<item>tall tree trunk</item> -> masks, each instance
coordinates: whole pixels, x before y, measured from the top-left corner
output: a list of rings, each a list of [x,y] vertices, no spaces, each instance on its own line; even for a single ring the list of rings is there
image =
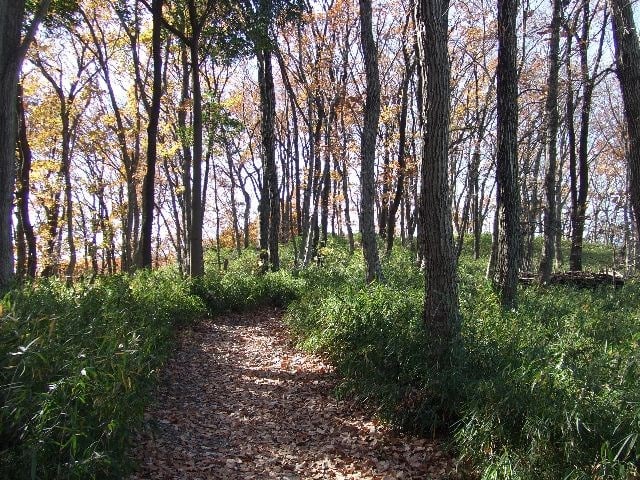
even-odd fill
[[[230,141],[226,138],[226,134],[224,139],[227,160],[228,174],[230,182],[230,198],[231,204],[234,239],[235,246],[238,256],[242,254],[242,242],[239,228],[238,217],[238,206],[236,200],[236,191],[237,185],[234,173],[233,158]]]
[[[366,279],[367,283],[377,280],[382,280],[382,274],[377,246],[374,219],[375,189],[375,157],[376,143],[380,113],[380,84],[376,43],[373,36],[372,21],[372,0],[359,0],[360,10],[361,42],[365,66],[366,82],[366,99],[364,109],[364,123],[361,142],[361,215],[360,224],[363,252],[366,264]]]
[[[394,196],[390,204],[386,226],[386,254],[390,256],[393,246],[393,242],[395,233],[396,215],[401,202],[404,190],[406,162],[405,156],[407,115],[408,111],[408,92],[409,82],[413,72],[414,63],[411,59],[406,49],[403,46],[403,50],[405,65],[405,70],[400,89],[401,103],[399,123],[398,158],[396,185]]]
[[[182,168],[182,183],[183,189],[182,198],[180,202],[183,219],[184,243],[184,256],[187,260],[186,271],[191,272],[190,264],[191,260],[190,248],[191,242],[191,216],[190,212],[192,193],[191,172],[193,161],[191,146],[188,140],[187,132],[190,126],[187,121],[187,113],[190,102],[190,83],[189,55],[187,46],[183,42],[180,54],[182,70],[181,81],[181,104],[177,114],[178,127],[180,131],[179,134],[182,150],[183,163]]]
[[[377,196],[378,208],[378,233],[381,238],[385,239],[387,225],[389,214],[389,204],[392,186],[392,177],[390,161],[390,140],[392,127],[389,125],[384,125],[384,131],[382,140],[383,146],[382,177],[381,193]]]
[[[265,148],[268,146],[270,151],[266,155],[268,162],[270,216],[269,231],[269,255],[270,267],[273,272],[278,271],[280,267],[279,247],[281,218],[280,213],[280,203],[279,186],[277,166],[275,156],[275,122],[276,100],[271,58],[271,52],[267,50],[264,57],[265,63],[265,91],[267,102],[264,106],[269,108],[263,112],[267,114],[262,120],[269,129],[266,139]]]
[[[14,257],[12,231],[13,205],[13,196],[16,172],[16,148],[18,119],[17,112],[17,88],[22,61],[40,23],[48,8],[50,0],[41,0],[36,16],[23,39],[22,34],[25,6],[25,0],[0,1],[0,290],[7,288],[14,278]]]
[[[520,252],[519,205],[517,132],[518,120],[518,88],[516,24],[517,14],[517,0],[498,0],[498,46],[497,85],[497,213],[498,217],[497,254],[493,282],[499,291],[503,307],[510,308],[517,306],[517,286]]]
[[[244,198],[245,206],[243,217],[243,245],[244,249],[248,249],[250,245],[250,235],[251,201],[252,197],[247,189],[245,184],[240,177],[240,173],[238,170],[237,175],[238,173],[239,184]]]
[[[153,71],[153,89],[151,106],[148,113],[149,117],[147,132],[147,167],[142,187],[142,220],[141,237],[139,246],[140,254],[140,267],[150,269],[152,265],[152,240],[155,191],[155,178],[157,155],[157,142],[162,91],[162,62],[161,39],[162,9],[163,0],[152,0],[152,7],[153,24],[152,41]]]
[[[278,175],[275,157],[275,94],[271,58],[271,52],[267,49],[263,49],[258,52],[260,93],[262,150],[263,154],[263,183],[260,202],[261,250],[266,247],[268,251],[268,261],[272,271],[279,271],[279,253],[278,249],[280,224],[280,202],[278,186]],[[262,237],[266,234],[265,242]]]
[[[630,198],[635,219],[636,239],[640,238],[640,46],[631,3],[625,0],[611,0],[613,15],[613,33],[617,68],[616,72],[622,93],[627,131],[629,139],[629,146],[627,155],[630,187]]]
[[[333,102],[330,106],[328,120],[325,126],[325,140],[324,163],[322,175],[321,200],[321,222],[320,245],[325,247],[327,240],[328,230],[329,203],[331,188],[331,173],[332,139],[332,128],[336,120],[336,112],[335,105]]]
[[[316,115],[317,117],[315,127],[310,133],[309,165],[307,179],[307,186],[304,197],[304,211],[307,212],[303,219],[304,230],[302,239],[304,248],[300,249],[303,259],[302,263],[305,267],[309,262],[317,253],[318,235],[319,231],[318,218],[318,211],[320,198],[321,180],[321,149],[320,147],[323,127],[326,115],[323,101],[316,96],[315,102],[309,101],[309,118],[311,118],[312,106],[314,102],[316,106]]]
[[[546,129],[546,169],[544,185],[546,202],[544,207],[543,234],[543,246],[539,269],[540,282],[544,284],[548,283],[550,279],[555,255],[555,240],[559,223],[556,213],[557,181],[557,140],[559,123],[558,100],[559,69],[560,65],[559,50],[560,42],[561,0],[552,0],[551,38],[550,38],[548,58],[549,70],[547,82],[547,95],[545,103]]]
[[[590,60],[588,56],[590,49],[590,26],[592,19],[589,1],[583,0],[582,7],[582,31],[578,44],[580,56],[580,72],[582,87],[582,100],[580,116],[581,120],[578,147],[578,180],[576,201],[573,206],[572,217],[572,240],[570,260],[570,270],[582,270],[582,256],[587,205],[587,199],[589,183],[589,177],[588,168],[590,115],[594,89],[596,85],[596,79],[602,54],[605,32],[604,24],[601,31],[599,43],[596,52],[595,59]],[[606,24],[608,16],[606,9],[603,23]],[[590,74],[590,67],[589,63],[593,63],[593,70]]]
[[[298,114],[299,106],[288,76],[285,64],[280,52],[277,48],[274,53],[278,62],[282,79],[291,105],[291,114],[293,126],[293,136],[292,140],[293,146],[294,170],[295,182],[296,226],[296,234],[301,236],[303,231],[302,218],[302,207],[300,195],[301,190],[300,175],[299,131],[298,120]]]
[[[469,174],[470,178],[470,190],[469,195],[472,195],[471,208],[471,212],[473,227],[474,245],[473,243],[474,257],[476,260],[480,258],[482,227],[482,218],[480,205],[479,184],[479,170],[481,158],[481,145],[483,132],[479,132],[476,140]]]
[[[348,155],[348,150],[346,130],[345,125],[344,116],[342,113],[341,118],[341,129],[343,133],[341,149],[341,169],[339,173],[341,177],[341,181],[342,194],[344,198],[344,215],[347,232],[347,236],[349,247],[349,254],[352,255],[355,250],[355,244],[352,227],[350,207],[349,186],[348,175],[349,177],[348,165],[347,161]]]
[[[190,273],[192,277],[202,276],[204,272],[203,239],[202,240],[203,230],[202,180],[203,144],[203,126],[202,97],[199,67],[200,63],[199,56],[199,40],[200,33],[196,18],[196,8],[194,2],[189,3],[192,27],[197,26],[196,30],[192,33],[191,41],[189,46],[191,63],[193,107],[193,157],[192,174],[191,205],[190,260]]]
[[[18,216],[26,242],[26,267],[24,272],[28,278],[35,278],[37,270],[37,248],[35,232],[30,219],[29,203],[30,191],[30,176],[32,160],[32,153],[28,139],[25,109],[21,86],[19,86],[18,104],[19,117],[20,121],[19,126],[19,140],[20,168],[18,186],[16,194],[16,203],[18,210]]]
[[[63,112],[63,147],[62,170],[65,187],[65,219],[67,223],[67,238],[69,250],[69,262],[67,266],[65,274],[68,285],[72,282],[75,265],[77,260],[75,242],[73,232],[73,202],[71,178],[70,174],[71,160],[71,132],[69,122],[69,116],[70,112],[68,110]],[[71,103],[66,108],[71,109]]]
[[[139,158],[131,154],[126,133],[129,129],[125,125],[125,121],[122,110],[118,103],[117,95],[112,83],[109,56],[107,49],[107,40],[101,26],[96,24],[97,20],[89,17],[90,10],[86,11],[80,8],[80,13],[89,29],[93,45],[92,51],[96,58],[101,69],[115,121],[115,131],[125,172],[127,192],[127,208],[122,220],[123,224],[122,231],[122,244],[121,267],[124,272],[132,267],[134,245],[137,239],[138,215],[137,181],[136,177]]]
[[[419,0],[416,4],[416,21],[419,58],[423,88],[422,132],[423,130],[420,212],[422,220],[422,233],[425,239],[425,298],[424,321],[435,340],[436,355],[446,354],[449,343],[459,335],[460,323],[457,272],[457,260],[455,252],[451,216],[451,204],[448,172],[450,77],[450,68],[447,45],[448,37],[448,0]]]

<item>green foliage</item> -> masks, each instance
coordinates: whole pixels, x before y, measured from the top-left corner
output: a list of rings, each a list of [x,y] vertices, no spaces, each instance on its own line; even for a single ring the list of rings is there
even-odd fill
[[[175,274],[166,272],[142,272],[131,277],[119,276],[101,279],[94,285],[82,284],[70,289],[58,282],[43,282],[11,292],[2,303],[3,312],[0,321],[0,478],[120,478],[127,467],[124,456],[133,428],[140,424],[145,403],[157,369],[165,359],[172,343],[173,330],[177,323],[190,321],[204,312],[203,302],[189,293],[189,284]]]
[[[346,381],[340,390],[351,393],[377,407],[381,416],[394,423],[426,434],[446,428],[452,433],[453,447],[482,479],[540,479],[635,478],[640,457],[637,442],[640,431],[640,322],[640,285],[633,282],[618,290],[604,288],[593,291],[559,288],[521,290],[520,308],[515,312],[504,312],[484,275],[487,259],[471,260],[465,252],[459,269],[461,306],[464,318],[462,337],[446,364],[437,365],[429,354],[429,332],[422,323],[423,277],[414,266],[411,253],[398,248],[383,266],[388,283],[367,288],[355,276],[354,263],[362,262],[357,257],[347,262],[338,250],[325,259],[326,267],[301,272],[308,284],[301,298],[290,306],[287,319],[303,347],[328,355]],[[604,262],[602,249],[588,248],[590,261]]]
[[[240,268],[236,267],[224,272],[208,267],[204,276],[194,281],[193,288],[193,293],[201,298],[204,302],[210,315],[231,311],[241,311],[253,309],[260,306],[284,307],[299,296],[305,285],[304,279],[295,278],[293,274],[285,271],[269,272],[263,275],[258,275],[253,268]],[[239,262],[256,266],[255,257],[244,255]]]
[[[486,259],[472,260],[467,242],[459,268],[461,309],[464,317],[461,339],[446,362],[438,364],[428,349],[430,333],[422,321],[424,278],[414,263],[413,253],[398,246],[382,265],[387,283],[365,286],[362,252],[349,255],[344,240],[331,238],[310,267],[261,275],[257,252],[222,251],[221,258],[231,259],[227,271],[218,270],[216,251],[207,252],[206,275],[188,282],[169,270],[100,279],[96,285],[80,284],[71,289],[57,282],[43,282],[10,292],[4,299],[0,316],[0,477],[7,478],[120,478],[128,470],[124,455],[133,429],[139,425],[154,375],[170,350],[175,327],[202,314],[244,310],[264,305],[288,307],[287,320],[303,347],[327,355],[344,378],[340,393],[353,395],[378,409],[380,416],[399,426],[430,435],[444,430],[451,433],[453,447],[479,479],[622,479],[638,477],[640,421],[640,283],[628,282],[623,289],[574,290],[566,287],[522,289],[519,310],[504,312],[484,275]],[[585,247],[585,263],[605,264],[609,254],[605,248]],[[283,264],[294,266],[292,248],[281,251]],[[483,238],[483,251],[488,251],[487,238]]]
[[[637,284],[632,283],[619,290],[577,291],[565,288],[547,289],[543,293],[532,288],[523,292],[519,311],[503,314],[496,308],[492,311],[467,304],[465,341],[468,368],[478,370],[465,388],[462,418],[455,435],[461,452],[483,471],[482,478],[628,478],[636,471],[639,453],[634,442],[639,433],[640,370],[638,354],[640,298]],[[513,473],[505,477],[505,468]]]

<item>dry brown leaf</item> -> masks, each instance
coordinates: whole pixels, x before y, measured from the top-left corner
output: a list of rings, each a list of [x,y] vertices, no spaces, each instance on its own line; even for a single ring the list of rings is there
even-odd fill
[[[164,369],[161,382],[157,389],[155,401],[145,414],[145,426],[132,453],[138,461],[139,469],[130,479],[285,479],[296,480],[319,479],[434,479],[457,478],[453,462],[433,441],[394,434],[377,420],[369,417],[355,405],[345,401],[336,401],[331,395],[337,381],[332,367],[319,357],[295,351],[276,310],[264,310],[245,314],[231,314],[212,320],[204,320],[181,334],[179,347]]]

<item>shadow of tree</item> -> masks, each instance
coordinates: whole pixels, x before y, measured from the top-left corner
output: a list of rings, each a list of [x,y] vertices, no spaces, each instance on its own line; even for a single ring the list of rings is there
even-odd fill
[[[262,310],[248,314],[231,314],[212,320],[203,321],[181,335],[179,348],[164,370],[156,395],[156,401],[146,415],[145,428],[139,433],[133,455],[139,463],[139,469],[130,479],[180,479],[215,478],[234,479],[271,478],[291,479],[336,478],[442,478],[454,471],[451,461],[431,441],[399,435],[367,417],[353,404],[335,399],[331,394],[338,382],[333,369],[320,358],[294,350],[279,320],[280,312],[272,310]]]

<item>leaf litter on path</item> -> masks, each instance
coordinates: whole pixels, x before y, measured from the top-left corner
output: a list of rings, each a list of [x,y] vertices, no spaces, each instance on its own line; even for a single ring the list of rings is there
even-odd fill
[[[266,309],[248,313],[225,315],[212,320],[204,320],[181,333],[177,350],[164,368],[154,401],[145,414],[145,427],[138,433],[132,454],[139,467],[129,480],[154,479],[261,479],[272,478],[285,480],[328,479],[435,479],[458,478],[452,459],[442,452],[437,442],[396,433],[368,416],[351,402],[337,399],[331,395],[338,381],[331,367],[319,357],[303,353],[292,347],[279,311]]]

